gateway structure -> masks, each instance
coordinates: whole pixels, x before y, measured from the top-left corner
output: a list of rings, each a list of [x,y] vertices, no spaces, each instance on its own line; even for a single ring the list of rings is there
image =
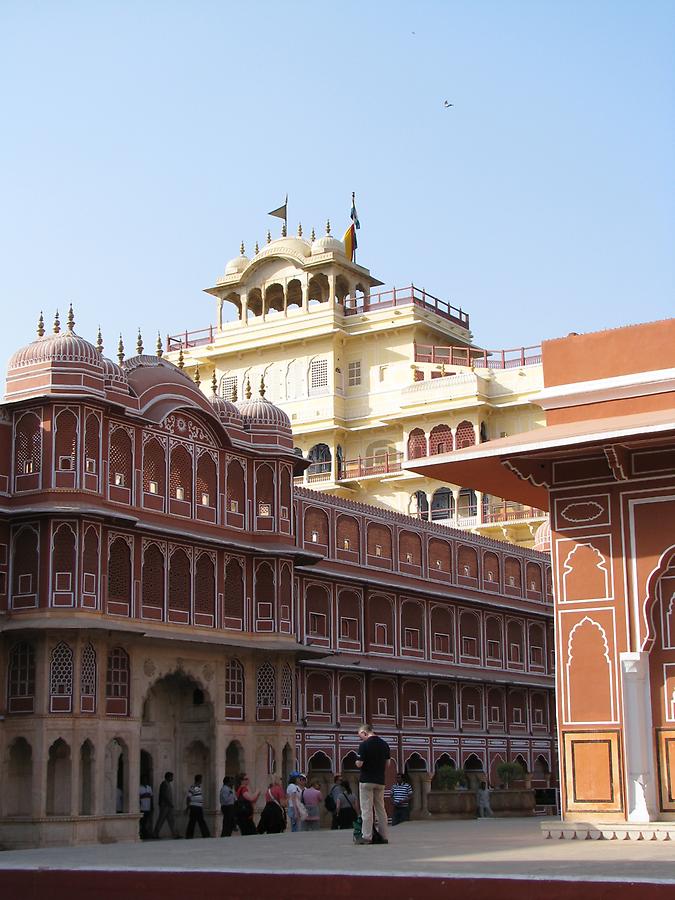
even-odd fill
[[[289,417],[263,395],[232,403],[213,391],[209,399],[186,373],[162,357],[145,354],[140,340],[135,357],[105,358],[100,337],[95,345],[75,334],[72,313],[65,329],[59,324],[13,355],[9,364],[6,399],[0,410],[0,844],[10,846],[132,839],[138,834],[138,785],[158,786],[165,770],[174,770],[178,810],[195,773],[203,773],[207,819],[215,819],[221,777],[246,770],[258,788],[298,767],[331,784],[334,771],[355,774],[356,726],[366,718],[390,741],[397,764],[416,780],[416,812],[425,813],[430,782],[439,762],[466,767],[474,777],[492,777],[499,761],[518,759],[540,785],[548,784],[555,762],[552,686],[553,647],[550,566],[543,554],[295,486],[306,463],[294,453]]]
[[[263,377],[268,397],[290,416],[295,450],[311,463],[297,482],[314,489],[530,546],[544,515],[540,510],[457,484],[451,486],[405,468],[406,461],[530,429],[544,423],[543,414],[530,398],[542,388],[540,347],[488,352],[473,345],[468,313],[416,286],[380,291],[382,283],[365,268],[347,259],[343,244],[330,234],[318,238],[282,237],[255,248],[250,258],[243,252],[226,264],[224,273],[207,292],[217,299],[213,325],[167,337],[168,356],[176,362],[180,351],[189,370],[217,371],[219,394],[226,399],[243,398],[248,381],[255,389]]]

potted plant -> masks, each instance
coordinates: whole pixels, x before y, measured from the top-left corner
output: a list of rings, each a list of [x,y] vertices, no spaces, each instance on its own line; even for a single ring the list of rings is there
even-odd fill
[[[440,765],[437,770],[433,782],[434,786],[428,795],[428,811],[432,814],[446,816],[452,818],[474,818],[476,809],[476,798],[474,792],[467,790],[467,779],[464,770],[450,765]]]
[[[525,771],[519,763],[515,762],[502,762],[497,765],[496,772],[500,780],[504,785],[505,789],[509,790],[512,781],[521,781],[525,776]]]
[[[503,787],[499,789],[490,791],[490,802],[494,814],[500,816],[524,816],[533,814],[535,803],[534,791],[522,785],[527,773],[518,762],[502,762],[496,766],[496,773]],[[517,788],[510,787],[514,783],[521,783]]]

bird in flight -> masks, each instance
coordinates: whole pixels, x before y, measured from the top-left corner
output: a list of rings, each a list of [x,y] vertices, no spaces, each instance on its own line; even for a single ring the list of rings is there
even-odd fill
[[[455,105],[451,103],[446,99],[443,104],[444,108],[449,108],[454,106]]]

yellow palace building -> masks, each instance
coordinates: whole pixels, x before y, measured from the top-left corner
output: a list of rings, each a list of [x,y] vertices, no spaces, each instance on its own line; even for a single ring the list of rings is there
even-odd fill
[[[328,222],[324,236],[305,239],[299,226],[297,236],[270,239],[248,257],[243,247],[207,292],[215,298],[215,317],[207,327],[167,337],[166,353],[198,378],[207,394],[214,389],[228,400],[260,391],[290,416],[296,451],[312,463],[296,482],[333,494],[529,546],[544,516],[539,510],[444,483],[402,469],[406,461],[529,430],[544,424],[542,409],[531,402],[543,387],[540,347],[496,352],[482,349],[473,342],[468,313],[416,286],[388,289],[363,266],[349,259],[343,243],[331,234]]]

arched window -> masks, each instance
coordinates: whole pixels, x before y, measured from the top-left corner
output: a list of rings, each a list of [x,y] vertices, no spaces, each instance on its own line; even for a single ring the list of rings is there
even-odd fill
[[[215,617],[215,567],[214,560],[206,553],[202,553],[197,561],[195,583],[195,615],[207,617],[206,624],[213,624]]]
[[[281,705],[282,711],[288,711],[287,721],[292,718],[292,708],[293,680],[290,665],[284,664],[281,675]]]
[[[238,660],[234,659],[229,661],[226,668],[225,687],[225,700],[228,717],[241,718],[244,705],[244,672],[242,664]]]
[[[426,492],[421,490],[419,490],[410,496],[409,510],[409,514],[424,521],[429,521],[429,507],[428,498]]]
[[[200,455],[197,465],[197,471],[196,494],[197,503],[202,506],[216,508],[217,504],[217,475],[216,464],[210,453],[205,451]]]
[[[109,455],[108,481],[111,486],[122,487],[131,491],[133,484],[133,455],[131,437],[125,428],[117,427],[111,432]]]
[[[274,720],[276,713],[276,676],[274,667],[270,663],[266,663],[258,667],[256,682],[256,696],[257,716],[258,720]]]
[[[192,503],[192,471],[193,463],[192,456],[183,445],[176,445],[171,449],[170,460],[170,495],[172,499]]]
[[[80,704],[81,712],[95,712],[96,708],[97,672],[97,666],[96,653],[91,643],[87,643],[82,650],[80,669]]]
[[[227,563],[225,571],[224,612],[225,623],[226,627],[241,628],[244,620],[244,582],[242,565],[238,559],[233,558]]]
[[[98,533],[94,527],[88,527],[85,534],[82,562],[82,587],[83,593],[82,602],[83,606],[96,608],[98,595],[99,559],[99,544]]]
[[[360,531],[358,521],[350,516],[341,515],[337,520],[337,549],[350,551],[358,554],[360,551]]]
[[[425,457],[427,456],[427,440],[425,432],[421,429],[417,428],[411,431],[408,437],[408,459],[412,460]]]
[[[434,427],[431,431],[429,438],[429,455],[436,455],[446,453],[453,450],[453,441],[451,429],[447,424],[441,424]]]
[[[35,606],[37,602],[39,562],[39,543],[37,530],[29,526],[24,526],[15,536],[13,546],[12,607],[17,608]]]
[[[227,513],[237,513],[243,516],[245,512],[245,502],[246,496],[244,471],[241,464],[238,460],[230,460],[227,469]]]
[[[35,656],[32,644],[24,641],[14,645],[9,654],[8,677],[8,696],[10,712],[33,712],[33,708],[35,692]]]
[[[273,620],[275,607],[275,581],[273,568],[268,562],[258,565],[255,573],[254,594],[256,617],[259,620]]]
[[[455,438],[455,449],[459,450],[463,448],[472,446],[476,444],[475,432],[474,427],[470,422],[463,420],[457,427]]]
[[[169,573],[169,609],[188,614],[191,607],[191,576],[190,561],[184,550],[177,548],[171,555]]]
[[[258,517],[273,517],[275,513],[274,490],[274,472],[270,466],[264,464],[257,467],[256,472],[256,509]]]
[[[50,663],[50,712],[70,712],[72,705],[73,681],[73,654],[71,648],[64,642],[59,642],[52,651]]]
[[[15,476],[39,474],[41,470],[41,458],[42,442],[41,421],[38,415],[34,413],[26,413],[17,422],[15,434]]]
[[[78,419],[70,410],[65,410],[56,415],[55,452],[55,468],[60,471],[73,471],[77,470],[78,430]]]
[[[166,488],[166,461],[164,449],[157,440],[151,439],[144,445],[143,458],[143,488],[145,493],[155,494],[164,497]]]
[[[108,714],[127,715],[128,711],[130,678],[129,657],[124,648],[116,647],[109,652],[107,662],[106,687],[106,710]]]
[[[331,468],[332,455],[330,449],[326,443],[320,443],[315,445],[309,450],[308,457],[311,463],[307,473],[311,475],[330,474]]]
[[[131,558],[131,552],[128,542],[121,537],[113,540],[110,546],[108,562],[108,600],[118,604],[124,604],[129,608],[131,600],[131,585],[132,581]]]
[[[388,561],[392,560],[392,544],[391,531],[386,526],[376,523],[370,523],[367,528],[367,547],[368,555],[372,557],[381,558]]]
[[[329,527],[327,514],[323,510],[313,507],[304,510],[304,540],[305,544],[313,543],[327,546]]]
[[[142,581],[142,606],[163,612],[165,596],[165,558],[160,548],[155,544],[151,544],[145,547],[143,558]]]
[[[291,470],[282,466],[279,477],[280,483],[280,514],[282,518],[290,518],[291,510],[291,493],[292,477]]]
[[[454,515],[454,498],[449,488],[439,488],[434,493],[432,497],[431,514],[432,520],[442,520],[451,519]]]
[[[64,523],[59,526],[53,536],[52,557],[52,604],[56,606],[61,605],[69,606],[73,605],[75,587],[76,565],[76,556],[75,535],[70,525]]]
[[[89,414],[86,419],[85,426],[85,473],[91,475],[97,475],[99,471],[100,443],[100,422],[98,416],[93,414]]]

